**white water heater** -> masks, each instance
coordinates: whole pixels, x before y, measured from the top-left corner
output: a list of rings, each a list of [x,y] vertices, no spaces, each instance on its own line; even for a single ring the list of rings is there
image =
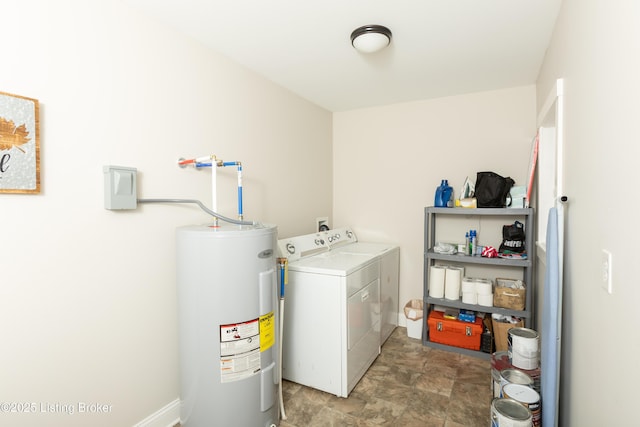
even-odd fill
[[[260,225],[251,226],[223,225],[217,227],[201,225],[184,227],[177,229],[177,275],[181,406],[180,415],[182,427],[236,426],[243,427],[270,427],[279,425],[278,388],[279,383],[277,330],[278,320],[278,294],[275,257],[276,227]]]

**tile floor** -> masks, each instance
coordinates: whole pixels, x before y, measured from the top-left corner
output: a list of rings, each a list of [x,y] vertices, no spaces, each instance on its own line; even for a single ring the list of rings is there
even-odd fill
[[[287,419],[280,422],[280,427],[341,427],[346,426],[369,427],[375,426],[412,427],[465,427],[490,425],[491,385],[490,361],[424,347],[420,340],[407,338],[406,328],[398,327],[384,345],[381,353],[365,375],[346,399],[287,381],[282,384]]]

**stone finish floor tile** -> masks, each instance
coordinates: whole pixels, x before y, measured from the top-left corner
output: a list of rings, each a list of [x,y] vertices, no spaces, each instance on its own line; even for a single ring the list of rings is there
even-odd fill
[[[398,327],[384,345],[381,353],[365,375],[346,399],[287,381],[283,381],[283,393],[287,420],[282,420],[279,427],[397,427],[485,427],[490,425],[491,387],[490,361],[426,347],[420,341],[407,337],[406,328]]]

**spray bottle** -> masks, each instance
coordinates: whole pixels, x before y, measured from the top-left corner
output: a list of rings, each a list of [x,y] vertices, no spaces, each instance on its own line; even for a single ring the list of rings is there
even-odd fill
[[[474,256],[476,255],[477,245],[477,231],[475,230],[471,230],[471,255]]]
[[[465,247],[464,245],[465,251],[465,255],[469,255],[470,253],[470,236],[468,230],[465,235]]]

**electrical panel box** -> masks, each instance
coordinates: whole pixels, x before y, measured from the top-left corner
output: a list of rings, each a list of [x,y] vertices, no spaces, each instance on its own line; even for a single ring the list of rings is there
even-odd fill
[[[136,209],[137,205],[137,193],[136,189],[137,181],[137,169],[135,168],[116,166],[103,166],[104,180],[104,201],[105,209],[114,210]]]

